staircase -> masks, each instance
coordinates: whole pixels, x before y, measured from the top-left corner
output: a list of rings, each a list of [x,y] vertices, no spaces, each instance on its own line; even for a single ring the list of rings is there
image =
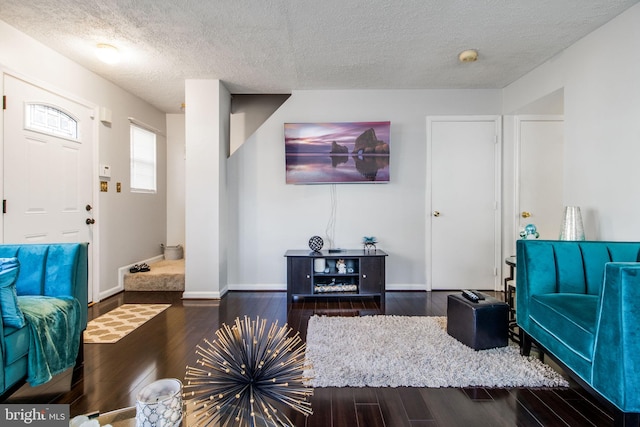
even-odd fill
[[[165,260],[150,264],[150,272],[125,273],[123,282],[125,291],[184,291],[185,287],[184,258],[177,260]]]

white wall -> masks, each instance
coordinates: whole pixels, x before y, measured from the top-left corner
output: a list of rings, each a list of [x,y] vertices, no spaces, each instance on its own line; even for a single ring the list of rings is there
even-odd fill
[[[391,121],[391,155],[390,166],[391,182],[387,184],[337,184],[337,216],[334,246],[344,248],[360,248],[363,235],[376,236],[379,241],[378,247],[390,253],[387,263],[387,289],[426,289],[425,269],[425,212],[426,116],[431,115],[482,115],[501,114],[501,95],[499,90],[355,90],[350,91],[297,91],[230,157],[228,166],[229,212],[229,288],[237,289],[284,289],[286,281],[286,263],[283,255],[287,249],[306,249],[309,237],[316,235],[324,236],[330,213],[330,185],[285,185],[285,165],[283,123],[291,122]]]
[[[185,114],[167,114],[167,225],[167,240],[166,244],[170,246],[180,245],[185,246],[185,142]]]
[[[514,111],[560,88],[564,88],[564,107],[565,123],[564,184],[565,204],[581,206],[587,239],[602,240],[640,240],[640,201],[638,197],[640,142],[640,57],[637,53],[640,49],[640,5],[636,5],[576,43],[551,60],[531,72],[504,89],[505,113]]]
[[[252,134],[258,129],[271,114],[279,108],[289,95],[254,95],[233,95],[231,102],[230,131],[230,154],[236,151],[248,138]]]
[[[226,161],[228,153],[229,137],[230,93],[219,80],[194,80],[186,80],[185,87],[186,111],[185,122],[186,136],[185,202],[186,244],[188,255],[185,261],[185,287],[184,298],[220,298],[227,290],[227,200]]]
[[[165,114],[138,98],[57,53],[0,20],[0,65],[4,70],[17,73],[31,80],[44,83],[50,87],[99,106],[111,109],[113,113],[113,120],[110,128],[99,123],[98,148],[98,163],[110,165],[112,174],[108,192],[99,194],[99,200],[94,200],[99,238],[99,262],[99,295],[103,297],[118,291],[118,268],[159,255],[161,251],[160,244],[166,241],[166,142],[164,136],[158,135],[158,193],[154,195],[148,194],[133,194],[129,192],[129,117],[133,117],[140,121],[163,131],[165,127]],[[121,182],[123,191],[115,193],[116,182]]]

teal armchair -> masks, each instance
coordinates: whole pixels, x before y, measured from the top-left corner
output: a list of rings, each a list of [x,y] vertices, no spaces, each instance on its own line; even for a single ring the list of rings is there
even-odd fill
[[[602,400],[611,405],[621,424],[640,421],[640,317],[640,242],[551,241],[535,240],[519,240],[517,245],[516,308],[517,323],[523,335],[523,353],[528,354],[533,342],[562,365],[570,375]]]

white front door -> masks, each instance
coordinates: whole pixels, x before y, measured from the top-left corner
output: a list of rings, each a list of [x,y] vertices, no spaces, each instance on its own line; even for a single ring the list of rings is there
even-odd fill
[[[515,118],[516,140],[516,178],[517,182],[516,213],[519,219],[516,223],[517,228],[516,233],[517,238],[526,225],[532,224],[536,226],[540,239],[546,239],[557,240],[560,232],[563,212],[563,116],[519,116]]]
[[[3,217],[3,243],[16,243],[92,242],[93,199],[92,194],[93,110],[85,106],[8,74],[4,74],[4,93],[6,97],[6,108],[4,112],[4,155],[3,168],[5,211]],[[92,295],[91,271],[92,247],[90,243],[89,295]]]
[[[468,117],[431,117],[427,119],[427,239],[427,289],[476,289],[495,290],[499,285],[498,269],[500,253],[500,183],[501,119],[497,116],[472,116]]]

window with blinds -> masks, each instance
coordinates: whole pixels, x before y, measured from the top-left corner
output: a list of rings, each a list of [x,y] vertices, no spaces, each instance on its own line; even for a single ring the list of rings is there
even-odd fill
[[[130,135],[131,181],[130,186],[132,192],[157,193],[156,179],[157,164],[156,155],[156,134],[152,132],[137,126],[131,124],[130,131]]]

